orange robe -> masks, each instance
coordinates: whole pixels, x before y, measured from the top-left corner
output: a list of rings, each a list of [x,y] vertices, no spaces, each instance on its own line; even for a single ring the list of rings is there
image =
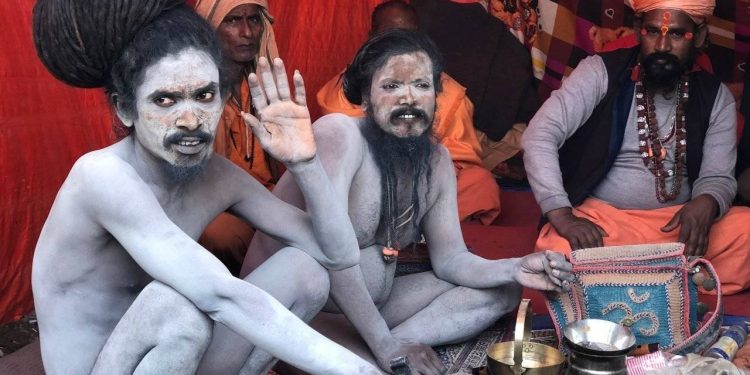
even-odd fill
[[[473,126],[473,105],[465,94],[465,88],[444,72],[441,77],[443,90],[436,98],[436,116],[433,128],[436,136],[449,152],[454,163],[457,179],[457,201],[460,220],[475,218],[488,225],[500,214],[500,190],[492,174],[484,168],[480,156],[482,150]],[[324,114],[341,113],[354,117],[363,117],[364,113],[360,107],[349,102],[344,95],[339,74],[325,84],[317,94],[317,100]]]
[[[228,159],[251,175],[270,190],[274,185],[279,175],[283,172],[281,164],[271,159],[265,152],[251,130],[245,124],[238,107],[230,98],[227,102],[217,128],[214,144],[214,151]],[[228,213],[223,213],[207,226],[199,241],[202,245],[214,254],[230,268],[236,267],[238,271],[254,233],[253,228],[242,220]],[[249,109],[249,87],[246,81],[241,85],[240,100],[244,108]]]
[[[603,238],[604,246],[676,242],[679,232],[679,227],[670,232],[664,233],[659,229],[669,222],[674,215],[683,205],[679,205],[651,210],[620,210],[596,198],[589,198],[573,210],[573,215],[587,219],[600,226],[607,232],[608,236]],[[709,233],[709,245],[704,258],[710,261],[716,270],[722,285],[722,292],[726,295],[737,293],[750,287],[750,227],[750,207],[732,207],[722,218],[714,223]],[[568,241],[557,233],[551,224],[547,223],[542,229],[536,244],[536,251],[551,249],[569,254],[571,250]]]
[[[246,126],[241,116],[240,110],[234,101],[230,98],[225,105],[223,113],[218,125],[214,142],[214,149],[216,153],[225,157],[243,169],[268,188],[272,189],[281,173],[279,169],[279,163],[273,161],[266,153],[250,128]],[[241,85],[240,101],[247,112],[249,107],[249,87],[246,81]],[[246,159],[249,154],[250,160]]]

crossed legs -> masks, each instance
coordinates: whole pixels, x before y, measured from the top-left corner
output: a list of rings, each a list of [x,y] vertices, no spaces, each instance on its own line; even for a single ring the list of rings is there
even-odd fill
[[[434,346],[460,342],[475,336],[490,326],[501,317],[516,308],[520,301],[521,287],[515,284],[489,289],[476,289],[455,285],[440,279],[431,271],[396,277],[386,299],[376,302],[382,315],[395,337]],[[383,264],[379,247],[370,247],[361,252],[361,262],[365,280],[377,278]],[[439,327],[439,329],[424,329],[427,327]]]
[[[511,286],[489,289],[474,289],[451,284],[437,278],[432,271],[398,277],[396,277],[390,297],[380,310],[394,337],[433,346],[462,342],[475,336],[493,324],[502,316],[516,308],[520,300],[520,287]],[[425,329],[428,327],[440,327],[433,329]]]
[[[219,374],[237,374],[242,369],[241,373],[254,374],[264,373],[274,364],[274,357],[259,349],[223,325],[214,322],[177,291],[155,280],[145,287],[121,319],[108,339],[97,360],[92,374],[190,374],[194,373]],[[304,321],[309,321],[323,306],[328,296],[329,284],[327,271],[306,253],[294,248],[285,248],[280,250],[244,279],[272,295]]]
[[[394,337],[433,346],[461,342],[475,336],[490,326],[501,317],[516,308],[520,300],[522,288],[516,284],[490,289],[474,289],[455,285],[440,279],[431,271],[392,278],[392,287],[389,278],[383,275],[392,275],[393,270],[382,261],[380,248],[375,246],[362,250],[360,261],[366,283],[385,321]],[[348,326],[348,322],[342,321],[342,316],[337,317],[332,314],[322,314],[312,323],[313,327],[351,350],[365,358],[371,358],[365,348],[357,347],[365,344],[360,340],[339,333],[340,326]],[[324,310],[330,312],[339,312],[333,304],[329,304]],[[427,327],[440,327],[434,329]]]
[[[319,312],[327,300],[329,289],[328,273],[317,261],[302,251],[294,248],[287,247],[281,249],[247,276],[245,280],[264,290],[278,300],[303,321],[308,322]],[[258,348],[220,323],[216,323],[213,332],[213,339],[198,369],[198,374],[265,374],[276,361],[270,354]]]
[[[153,281],[145,287],[118,323],[103,347],[92,372],[93,375],[102,374],[185,374],[194,373],[200,359],[210,342],[212,325],[211,320],[183,296],[173,289],[157,281]]]

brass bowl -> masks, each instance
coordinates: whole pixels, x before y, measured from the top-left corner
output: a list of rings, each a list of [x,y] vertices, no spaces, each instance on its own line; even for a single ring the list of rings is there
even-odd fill
[[[532,312],[529,299],[524,299],[519,307],[515,330],[514,341],[494,344],[487,349],[487,367],[490,375],[560,375],[566,361],[565,356],[557,349],[543,344],[530,342]]]
[[[557,375],[561,373],[566,359],[558,350],[552,347],[538,343],[528,342],[524,342],[523,349],[521,367],[525,369],[524,375]],[[495,375],[513,375],[518,374],[513,369],[515,364],[514,357],[514,342],[505,342],[492,345],[488,350],[488,369],[490,374]]]

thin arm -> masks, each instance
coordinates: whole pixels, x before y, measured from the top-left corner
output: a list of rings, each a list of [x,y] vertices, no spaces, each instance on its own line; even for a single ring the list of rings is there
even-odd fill
[[[374,368],[352,353],[314,331],[265,292],[250,284],[231,276],[225,267],[170,220],[150,189],[128,164],[114,157],[86,158],[79,161],[73,171],[74,178],[81,182],[77,201],[84,213],[89,213],[93,221],[101,224],[126,250],[142,269],[155,279],[164,283],[182,294],[213,319],[224,324],[245,338],[280,358],[313,373],[327,374],[374,373]]]

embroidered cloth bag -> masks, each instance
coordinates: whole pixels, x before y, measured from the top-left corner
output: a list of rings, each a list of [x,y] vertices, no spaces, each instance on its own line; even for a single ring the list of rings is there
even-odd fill
[[[636,338],[636,344],[658,344],[659,348],[678,354],[699,353],[707,348],[717,339],[721,323],[721,288],[715,271],[708,261],[699,258],[689,263],[683,255],[684,244],[678,243],[607,247],[583,249],[572,252],[570,258],[573,268],[574,279],[568,292],[547,294],[547,304],[559,338],[567,324],[582,319],[591,318],[608,320],[631,328]],[[697,272],[701,272],[706,280],[713,280],[717,294],[717,307],[715,311],[705,314],[703,321],[697,321],[698,287],[692,277]]]

